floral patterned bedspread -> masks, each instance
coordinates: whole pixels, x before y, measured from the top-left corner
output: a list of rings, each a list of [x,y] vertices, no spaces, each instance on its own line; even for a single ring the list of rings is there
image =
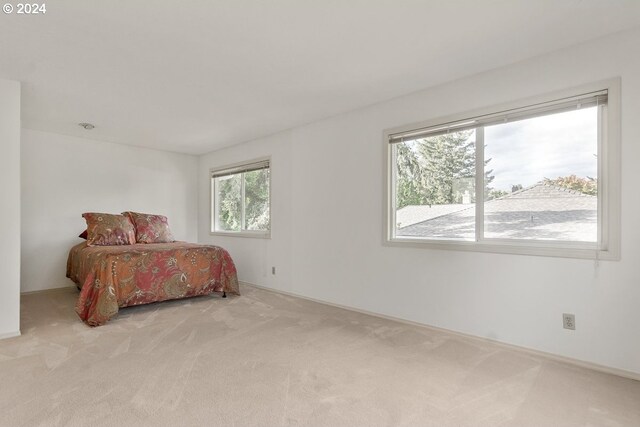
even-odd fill
[[[239,289],[235,265],[228,252],[220,247],[181,242],[116,246],[89,246],[84,242],[73,247],[70,251],[67,263],[67,276],[81,288],[76,310],[81,319],[91,326],[102,325],[118,313],[118,308],[155,302],[210,294],[214,292],[224,292],[239,295]]]

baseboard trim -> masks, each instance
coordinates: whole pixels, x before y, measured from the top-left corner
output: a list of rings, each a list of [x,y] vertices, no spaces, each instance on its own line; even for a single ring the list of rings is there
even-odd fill
[[[21,292],[21,295],[32,295],[37,294],[54,293],[78,288],[74,285],[66,285],[66,286],[54,288],[44,289],[40,290],[30,291]]]
[[[0,340],[12,338],[16,337],[21,336],[21,332],[19,329],[18,331],[0,334]]]
[[[330,306],[388,320],[450,334],[473,340],[492,343],[507,349],[519,351],[558,362],[566,363],[572,365],[633,380],[640,381],[640,373],[634,372],[573,358],[504,342],[489,338],[481,337],[440,327],[430,325],[395,317],[353,307],[313,298],[291,292],[276,289],[240,280],[240,284],[261,289],[267,291],[298,298],[321,304]]]

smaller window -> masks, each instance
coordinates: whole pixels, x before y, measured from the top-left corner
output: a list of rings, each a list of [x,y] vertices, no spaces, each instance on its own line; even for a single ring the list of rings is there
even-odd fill
[[[248,163],[211,170],[211,189],[212,193],[211,228],[211,233],[260,237],[269,237],[270,233],[270,159],[265,159]]]

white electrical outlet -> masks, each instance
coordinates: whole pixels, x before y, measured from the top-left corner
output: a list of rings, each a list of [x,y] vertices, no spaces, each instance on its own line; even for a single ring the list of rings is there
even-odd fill
[[[576,329],[575,324],[575,314],[563,313],[563,328],[565,329],[574,330]]]

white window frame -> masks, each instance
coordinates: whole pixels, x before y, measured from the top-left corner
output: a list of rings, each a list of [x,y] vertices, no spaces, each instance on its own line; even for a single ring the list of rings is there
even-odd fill
[[[621,157],[620,128],[620,92],[621,82],[619,77],[512,102],[385,130],[383,134],[384,166],[385,175],[383,216],[384,220],[384,231],[383,245],[394,246],[528,255],[609,260],[620,260]],[[395,237],[395,160],[393,154],[393,145],[389,139],[394,135],[444,125],[448,123],[471,120],[478,117],[531,106],[604,90],[608,90],[607,117],[602,117],[598,145],[598,243],[501,239],[477,239],[473,241],[465,241],[446,239]],[[483,134],[476,138],[476,188],[483,188],[484,166]],[[482,219],[477,216],[483,213],[484,203],[477,203],[476,218],[476,229]]]
[[[271,207],[272,191],[272,164],[271,157],[260,157],[252,160],[210,168],[208,177],[210,184],[210,235],[257,238],[261,238],[270,239],[272,226],[272,211]],[[212,176],[221,172],[232,171],[232,173],[241,173],[246,167],[249,171],[252,165],[265,162],[268,163],[269,173],[269,230],[250,230],[230,231],[216,230],[217,220],[217,211],[216,206],[218,202],[218,197],[215,184],[215,178]],[[245,212],[244,178],[241,183],[242,216],[241,221],[243,228],[245,220],[244,216]]]

